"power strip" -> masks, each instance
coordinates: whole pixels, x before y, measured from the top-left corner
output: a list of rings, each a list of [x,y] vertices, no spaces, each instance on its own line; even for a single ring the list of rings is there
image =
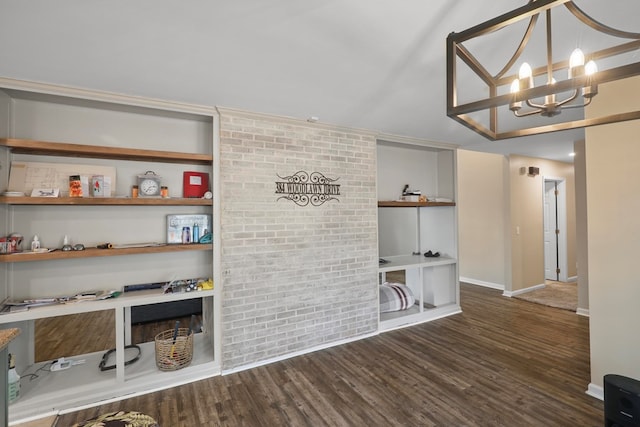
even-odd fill
[[[69,359],[61,358],[55,361],[54,361],[50,368],[50,371],[60,371],[65,370],[71,367],[71,366],[83,364],[86,363],[84,359],[79,360],[75,360]]]

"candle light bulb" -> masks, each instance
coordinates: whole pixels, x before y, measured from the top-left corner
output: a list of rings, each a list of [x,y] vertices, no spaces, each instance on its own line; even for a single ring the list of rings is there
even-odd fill
[[[514,79],[512,83],[510,88],[510,92],[513,94],[518,92],[520,88],[520,83],[519,79]]]
[[[510,88],[510,92],[515,95],[520,89],[520,82],[517,78],[513,80],[513,81]],[[521,109],[522,105],[522,101],[514,101],[510,102],[509,107],[511,111],[516,112]]]
[[[533,87],[533,82],[532,71],[531,67],[528,63],[524,62],[520,67],[519,72],[519,78],[520,82],[519,84],[521,89],[523,88],[527,89]]]
[[[527,79],[531,77],[532,75],[532,71],[531,67],[528,63],[524,62],[521,66],[519,70],[519,79]]]
[[[570,56],[569,63],[569,68],[567,73],[569,79],[580,76],[584,74],[584,69],[585,57],[583,52],[577,47]]]
[[[585,64],[585,58],[584,54],[581,49],[577,48],[571,53],[569,61],[569,66],[570,68],[574,68],[578,66],[581,66]]]

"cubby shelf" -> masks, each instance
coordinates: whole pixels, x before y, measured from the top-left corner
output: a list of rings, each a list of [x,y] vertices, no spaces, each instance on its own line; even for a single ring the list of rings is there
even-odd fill
[[[134,394],[141,388],[165,388],[167,384],[179,384],[209,377],[218,374],[217,368],[210,362],[215,358],[210,333],[196,333],[194,337],[193,359],[190,365],[180,370],[164,372],[156,368],[154,342],[140,344],[141,355],[138,361],[122,369],[126,372],[124,379],[118,379],[116,369],[102,372],[97,368],[105,352],[98,352],[74,356],[72,360],[84,360],[83,364],[75,365],[63,373],[57,372],[50,372],[47,368],[50,362],[39,362],[29,366],[25,373],[39,372],[34,380],[24,382],[19,399],[9,405],[9,410],[14,418],[31,418],[38,408],[56,408],[61,411],[84,405],[86,401],[97,401],[117,398],[129,394]],[[61,400],[61,386],[65,391],[65,397]]]

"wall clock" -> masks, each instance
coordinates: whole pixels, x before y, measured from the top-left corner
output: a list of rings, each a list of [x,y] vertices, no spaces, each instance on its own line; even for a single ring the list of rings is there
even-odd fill
[[[161,193],[161,177],[156,174],[152,171],[148,171],[144,174],[138,175],[137,177],[139,196],[142,197],[160,197]]]

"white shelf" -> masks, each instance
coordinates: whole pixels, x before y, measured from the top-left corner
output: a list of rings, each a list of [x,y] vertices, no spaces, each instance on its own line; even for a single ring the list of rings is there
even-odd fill
[[[413,292],[416,302],[413,306],[405,310],[384,313],[380,313],[379,328],[383,330],[388,330],[420,323],[461,312],[460,304],[457,300],[458,290],[457,279],[453,281],[448,270],[456,270],[456,260],[450,257],[443,256],[431,258],[427,258],[422,255],[402,255],[383,258],[389,262],[380,265],[379,274],[384,275],[389,272],[400,271],[405,271],[405,278],[406,284]],[[436,275],[437,272],[444,273],[444,278]]]
[[[10,405],[9,410],[12,421],[23,419],[54,410],[61,411],[133,393],[156,390],[195,380],[220,374],[220,368],[214,361],[214,354],[209,335],[204,333],[194,334],[194,358],[189,366],[175,371],[160,371],[155,364],[154,342],[141,344],[141,358],[125,368],[125,381],[116,380],[116,370],[100,371],[99,366],[104,351],[71,357],[75,360],[85,359],[85,364],[75,365],[66,370],[55,372],[40,370],[34,380],[29,380],[26,373],[33,373],[51,362],[42,362],[31,366],[22,375],[20,398]],[[64,399],[61,399],[61,390],[64,390]]]
[[[26,311],[0,315],[0,324],[16,322],[82,313],[136,306],[206,297],[215,295],[215,290],[208,290],[178,293],[172,293],[166,294],[160,289],[136,291],[122,293],[119,297],[96,301],[82,301],[65,304],[57,304],[33,307]]]
[[[458,303],[452,303],[441,306],[427,309],[421,312],[418,305],[415,306],[407,310],[380,314],[380,329],[387,330],[396,329],[402,327],[409,326],[433,320],[462,312],[462,311]]]
[[[214,356],[213,349],[208,340],[212,337],[206,333],[199,333],[194,335],[194,345],[193,358],[190,365],[177,371],[161,371],[157,368],[155,360],[155,343],[151,342],[140,344],[143,356],[133,364],[125,368],[126,372],[125,383],[127,383],[143,380],[145,384],[151,384],[158,386],[165,382],[170,378],[182,376],[187,373],[192,374],[194,370],[205,368],[213,362]]]
[[[456,260],[453,258],[445,256],[435,257],[426,257],[422,255],[396,255],[398,256],[383,257],[388,263],[380,263],[378,271],[381,272],[387,272],[405,270],[409,268],[428,267],[433,267],[443,265],[448,265],[455,264]]]

